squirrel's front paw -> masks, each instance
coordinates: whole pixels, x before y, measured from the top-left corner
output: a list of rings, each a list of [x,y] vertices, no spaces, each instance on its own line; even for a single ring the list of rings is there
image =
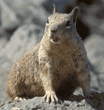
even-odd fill
[[[22,101],[26,100],[26,98],[16,97],[14,99],[15,102],[17,100]]]
[[[45,102],[48,102],[49,104],[50,100],[52,100],[50,101],[55,103],[55,101],[58,102],[58,99],[54,91],[46,91],[46,93],[43,98],[47,101]]]

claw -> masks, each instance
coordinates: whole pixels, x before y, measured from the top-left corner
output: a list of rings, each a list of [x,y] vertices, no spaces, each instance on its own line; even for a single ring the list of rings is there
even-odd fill
[[[15,108],[12,108],[12,110],[19,110],[21,109],[17,107],[13,107]]]
[[[23,101],[27,99],[26,98],[16,97],[14,98],[15,102],[17,100]]]
[[[55,94],[55,99],[57,103],[58,101],[58,99],[56,95]]]
[[[54,98],[55,97],[51,96],[51,99],[54,104]]]
[[[47,103],[49,103],[49,100],[50,96],[48,94],[47,99]]]
[[[46,93],[43,98],[44,98],[47,103],[49,103],[50,101],[51,98],[51,102],[55,103],[56,102],[58,102],[58,99],[55,93],[56,92],[46,91]]]
[[[43,98],[45,101],[46,99],[47,95],[45,94]]]

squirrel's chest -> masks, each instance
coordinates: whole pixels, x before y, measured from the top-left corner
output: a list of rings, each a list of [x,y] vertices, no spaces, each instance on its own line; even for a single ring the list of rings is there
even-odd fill
[[[60,74],[64,76],[65,76],[66,73],[66,76],[69,72],[71,74],[75,72],[76,70],[75,64],[74,63],[71,57],[66,58],[68,57],[64,58],[65,59],[60,58],[60,60],[54,60],[53,65],[53,69],[55,72],[56,73]]]

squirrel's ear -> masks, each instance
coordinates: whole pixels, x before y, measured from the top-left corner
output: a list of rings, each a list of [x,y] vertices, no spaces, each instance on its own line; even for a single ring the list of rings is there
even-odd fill
[[[53,14],[56,13],[57,10],[56,9],[55,4],[53,4]]]
[[[77,8],[79,7],[75,7],[72,11],[71,14],[73,18],[73,23],[75,23],[77,19],[77,14],[79,9]]]

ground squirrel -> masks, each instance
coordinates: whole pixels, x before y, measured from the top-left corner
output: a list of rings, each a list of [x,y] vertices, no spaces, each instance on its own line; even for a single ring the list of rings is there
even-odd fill
[[[77,7],[73,9],[71,13],[67,14],[57,13],[54,5],[53,15],[49,16],[46,24],[44,34],[42,40],[35,46],[30,50],[28,51],[21,57],[15,61],[11,69],[10,73],[8,77],[7,86],[6,92],[10,99],[10,100],[14,100],[16,96],[17,97],[27,97],[32,98],[36,96],[44,96],[44,97],[47,102],[52,101],[52,102],[57,101],[59,100],[57,99],[63,99],[68,98],[68,96],[74,92],[77,87],[81,87],[83,90],[84,95],[89,97],[91,96],[90,89],[90,77],[87,60],[87,54],[82,40],[78,34],[76,30],[76,22],[78,9]]]

